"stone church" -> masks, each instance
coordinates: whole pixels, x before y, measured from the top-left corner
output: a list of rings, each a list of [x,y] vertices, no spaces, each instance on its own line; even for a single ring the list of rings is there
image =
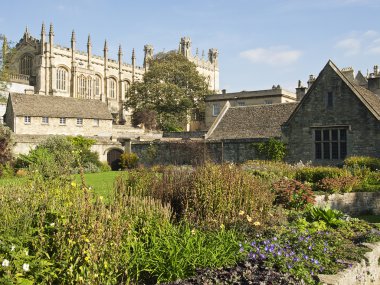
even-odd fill
[[[130,124],[130,113],[124,109],[123,105],[129,86],[135,81],[142,80],[144,74],[149,68],[149,60],[154,57],[153,45],[144,45],[144,66],[137,66],[134,48],[131,57],[131,63],[123,62],[123,51],[120,45],[116,60],[109,58],[107,40],[104,44],[103,55],[99,56],[92,53],[92,44],[90,36],[88,36],[87,51],[80,51],[76,49],[76,35],[72,31],[70,48],[59,45],[54,42],[54,31],[52,23],[47,35],[44,24],[42,24],[41,33],[38,39],[32,36],[27,29],[16,46],[14,52],[10,54],[10,81],[15,84],[22,84],[28,86],[29,93],[40,95],[48,95],[97,100],[104,102],[108,107],[113,117],[114,124]],[[200,57],[197,50],[195,57],[191,53],[191,40],[187,37],[183,37],[180,42],[178,51],[196,64],[198,70],[206,79],[209,85],[209,89],[218,92],[219,88],[219,77],[218,54],[217,49],[209,49],[207,59],[204,58],[204,51]]]

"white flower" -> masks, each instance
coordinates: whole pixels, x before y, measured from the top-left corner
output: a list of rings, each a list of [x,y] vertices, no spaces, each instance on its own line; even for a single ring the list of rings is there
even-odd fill
[[[25,263],[23,265],[23,270],[26,272],[30,270],[30,268],[29,264]]]
[[[50,223],[50,226],[53,227],[55,226],[55,223]]]
[[[4,259],[2,263],[3,268],[4,267],[8,267],[9,265],[9,260],[5,259]]]
[[[11,251],[14,251],[15,250],[15,246],[13,244],[11,247]]]
[[[28,250],[26,248],[24,251],[25,255],[28,255]]]

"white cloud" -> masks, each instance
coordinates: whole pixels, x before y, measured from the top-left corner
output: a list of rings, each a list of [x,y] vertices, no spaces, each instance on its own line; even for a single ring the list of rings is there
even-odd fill
[[[338,43],[334,46],[337,48],[345,51],[345,55],[349,56],[358,54],[360,52],[361,48],[361,40],[356,38],[347,38],[337,42]]]
[[[370,30],[363,32],[353,32],[347,37],[340,40],[336,43],[334,47],[342,51],[345,56],[354,56],[360,54],[380,54],[380,41],[379,32],[374,30]]]
[[[244,51],[240,53],[240,56],[249,60],[255,63],[262,63],[270,65],[287,65],[292,63],[298,60],[302,54],[302,52],[298,50],[293,50],[286,46],[274,46],[267,48],[258,48]]]

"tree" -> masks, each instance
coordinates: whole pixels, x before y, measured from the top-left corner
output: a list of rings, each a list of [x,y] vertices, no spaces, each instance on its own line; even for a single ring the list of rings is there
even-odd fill
[[[0,91],[5,91],[7,88],[7,84],[9,81],[8,59],[9,59],[13,50],[8,42],[6,37],[4,35],[0,34],[0,41],[2,41],[0,57]]]
[[[143,124],[148,128],[152,128],[157,124],[157,128],[168,131],[180,130],[187,121],[189,111],[193,108],[203,108],[203,97],[210,92],[205,78],[199,74],[194,63],[190,62],[187,58],[180,54],[173,52],[159,54],[149,62],[149,69],[144,75],[142,82],[136,82],[132,84],[126,100],[125,107],[133,109],[132,119],[133,125]]]
[[[7,127],[0,125],[0,165],[4,165],[12,160],[13,156],[12,151],[13,143],[12,138],[12,134],[11,130]]]

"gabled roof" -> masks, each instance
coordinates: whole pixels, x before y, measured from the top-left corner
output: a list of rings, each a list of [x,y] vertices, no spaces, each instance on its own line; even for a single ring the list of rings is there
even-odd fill
[[[358,85],[363,86],[367,86],[368,82],[368,81],[364,75],[362,74],[360,70],[359,70],[355,78],[355,83]]]
[[[85,99],[80,99],[68,97],[56,96],[34,95],[30,95],[15,93],[10,93],[8,100],[8,104],[11,104],[15,116],[47,117],[86,118],[112,120],[112,116],[109,111],[107,105],[99,100]]]
[[[301,100],[299,104],[286,122],[287,123],[292,119],[297,112],[298,109],[302,106],[306,99],[311,94],[318,84],[322,75],[325,71],[327,67],[331,67],[334,71],[342,80],[352,91],[357,97],[376,118],[380,121],[380,97],[367,89],[360,86],[356,84],[352,81],[347,78],[330,59],[325,66],[319,74],[317,78],[313,84],[309,89],[305,95]]]
[[[281,125],[287,120],[298,104],[299,103],[278,103],[280,104],[264,105],[256,105],[229,107],[225,112],[220,114],[221,118],[217,118],[218,123],[212,131],[205,137],[212,140],[227,139],[240,139],[263,138],[281,137]]]

